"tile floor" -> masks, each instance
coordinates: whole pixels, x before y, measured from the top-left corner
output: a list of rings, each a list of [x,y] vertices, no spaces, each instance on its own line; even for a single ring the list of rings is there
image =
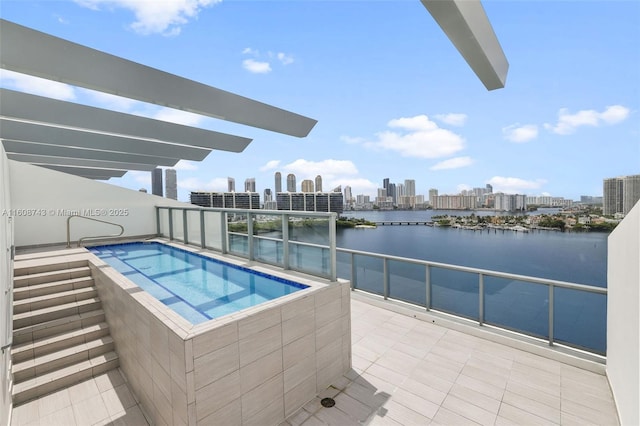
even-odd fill
[[[355,425],[554,425],[619,425],[611,393],[605,376],[594,373],[377,307],[360,300],[352,300],[353,368],[348,374],[289,418],[280,426]],[[119,371],[119,369],[15,408],[12,421],[12,426],[35,425],[83,426],[88,425],[114,425],[147,426],[147,422]],[[333,408],[323,408],[320,403],[322,397],[334,397],[336,404]]]
[[[146,419],[124,380],[119,369],[114,370],[60,391],[45,396],[14,408],[11,426],[77,426],[102,425],[125,426],[148,426]]]
[[[357,425],[554,425],[619,425],[608,382],[604,376],[400,314],[352,298],[352,320],[353,368],[345,377],[289,418],[280,426]],[[323,408],[320,403],[322,397],[334,397],[335,407]]]

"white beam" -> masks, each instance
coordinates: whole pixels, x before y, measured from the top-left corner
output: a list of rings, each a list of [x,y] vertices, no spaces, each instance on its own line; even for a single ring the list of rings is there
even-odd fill
[[[213,87],[143,65],[28,28],[5,20],[0,20],[0,46],[2,68],[129,98],[273,131],[299,137],[306,137],[317,121],[300,115]]]
[[[53,156],[82,159],[123,162],[127,162],[152,165],[153,167],[160,166],[173,167],[179,160],[179,158],[172,158],[125,153],[101,151],[74,147],[60,146],[38,143],[9,140],[2,140],[6,153]]]
[[[125,135],[137,138],[152,139],[164,142],[234,152],[241,152],[249,145],[251,139],[193,127],[181,125],[153,119],[47,98],[6,89],[0,89],[0,116],[14,118],[27,121],[45,122],[64,127],[86,129],[106,133]],[[3,131],[0,127],[0,138]],[[1,57],[4,61],[4,51]]]
[[[0,117],[0,131],[3,139],[34,142],[59,146],[78,147],[100,151],[141,154],[143,155],[151,153],[156,156],[169,157],[176,157],[189,160],[201,161],[212,151],[209,149],[191,147],[161,143],[152,141],[112,135],[58,127],[46,125],[46,123],[35,123],[14,121],[10,119]]]
[[[129,170],[150,171],[155,169],[154,165],[143,164],[123,162],[116,162],[95,160],[71,158],[56,156],[35,155],[25,154],[7,153],[8,159],[40,165],[46,164],[53,165],[96,168],[104,168],[128,171]]]
[[[486,14],[480,0],[420,0],[429,12],[488,90],[500,89],[505,86],[509,64]]]

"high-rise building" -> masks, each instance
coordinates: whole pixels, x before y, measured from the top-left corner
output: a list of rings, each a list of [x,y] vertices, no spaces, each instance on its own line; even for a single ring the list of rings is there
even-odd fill
[[[255,178],[248,178],[245,180],[244,187],[244,191],[247,192],[256,192],[256,183]]]
[[[384,178],[383,181],[383,188],[386,189],[388,188],[390,181],[390,179],[388,178]]]
[[[322,177],[319,175],[318,174],[315,178],[315,191],[318,192],[322,192]]]
[[[282,191],[282,176],[280,172],[276,172],[275,175],[275,193],[283,192]]]
[[[296,178],[294,174],[288,174],[287,177],[287,192],[296,192]]]
[[[235,192],[235,179],[231,177],[228,177],[227,182],[228,180],[228,192]]]
[[[177,174],[175,169],[165,169],[165,196],[170,199],[177,200]]]
[[[276,194],[277,200],[277,206],[278,210],[309,211],[342,213],[344,208],[344,202],[342,192],[313,192],[309,193],[303,192],[283,192]]]
[[[603,215],[613,215],[623,212],[623,178],[608,178],[603,180]]]
[[[630,176],[625,176],[623,179],[623,214],[626,216],[640,199],[640,175],[632,175]]]
[[[387,196],[390,198],[393,205],[396,205],[398,200],[397,195],[396,188],[396,184],[392,183],[389,183],[387,187]]]
[[[491,193],[493,192],[493,188],[492,185],[488,184],[486,184],[486,187],[487,193]]]
[[[430,188],[432,189],[429,189],[429,202],[432,207],[435,207],[435,197],[439,196],[438,195],[438,190],[434,188]]]
[[[406,195],[409,196],[416,196],[415,180],[411,179],[406,179],[404,182]]]
[[[352,194],[352,190],[350,186],[345,186],[344,191],[344,200],[346,208],[352,208],[354,203],[354,199]]]
[[[306,179],[302,181],[301,186],[301,192],[308,193],[314,192],[314,183],[313,181],[309,179]]]
[[[190,203],[204,207],[228,208],[249,209],[260,209],[260,198],[258,193],[244,192],[239,193],[235,192],[209,192],[195,191],[190,193]]]
[[[163,197],[162,169],[158,168],[156,168],[151,172],[152,182],[152,194],[155,195]]]

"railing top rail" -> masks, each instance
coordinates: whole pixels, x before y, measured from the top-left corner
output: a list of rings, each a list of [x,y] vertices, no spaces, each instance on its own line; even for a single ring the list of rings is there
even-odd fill
[[[120,233],[116,234],[103,235],[97,236],[88,236],[80,238],[77,243],[78,247],[80,247],[82,241],[90,239],[97,239],[109,237],[118,237],[124,234],[124,227],[117,223],[107,221],[85,216],[75,214],[71,215],[67,218],[67,248],[69,248],[71,243],[70,238],[70,222],[72,218],[79,218],[102,223],[119,227],[120,229]]]
[[[165,209],[195,211],[209,211],[214,212],[243,214],[250,213],[256,215],[287,215],[297,217],[314,217],[329,218],[332,216],[337,216],[336,212],[315,212],[291,210],[276,210],[254,209],[221,208],[213,207],[207,207],[195,206],[191,207],[169,206],[155,206],[159,209]]]
[[[477,268],[461,266],[423,260],[362,251],[337,247],[336,252],[348,253],[372,257],[422,265],[435,267],[469,273],[482,274],[486,276],[509,279],[559,287],[602,294],[607,294],[607,289],[602,287],[556,280],[502,272]]]

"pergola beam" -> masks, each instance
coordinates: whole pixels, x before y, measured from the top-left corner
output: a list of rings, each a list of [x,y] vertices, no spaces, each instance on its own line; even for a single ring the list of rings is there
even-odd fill
[[[488,90],[500,89],[505,86],[509,64],[486,14],[480,0],[420,0],[472,69]]]
[[[0,46],[2,68],[115,95],[264,129],[299,137],[306,137],[317,121],[310,118],[185,78],[181,77],[50,35],[4,20],[0,20]]]

